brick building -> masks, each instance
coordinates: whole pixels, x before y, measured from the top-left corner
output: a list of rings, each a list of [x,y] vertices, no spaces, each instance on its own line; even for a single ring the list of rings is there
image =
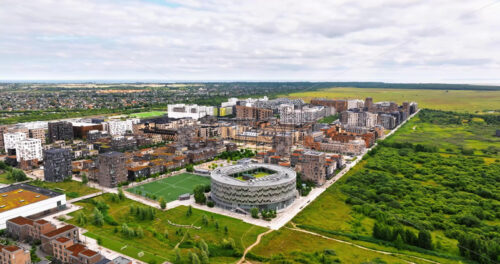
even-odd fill
[[[329,107],[334,107],[336,110],[336,112],[340,112],[348,110],[348,101],[346,100],[340,100],[322,99],[312,99],[310,103],[313,105]]]
[[[19,247],[14,245],[0,245],[0,264],[30,264],[31,262],[30,252]]]
[[[126,157],[123,153],[117,152],[112,151],[98,155],[98,183],[103,186],[112,188],[116,187],[120,183],[127,181],[127,170],[125,166],[126,161]]]
[[[247,119],[259,121],[263,120],[267,120],[269,118],[273,116],[273,111],[270,109],[252,107],[237,105],[236,108],[236,118],[241,119]]]

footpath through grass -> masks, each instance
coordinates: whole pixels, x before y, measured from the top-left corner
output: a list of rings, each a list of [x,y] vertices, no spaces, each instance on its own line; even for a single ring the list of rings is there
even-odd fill
[[[106,194],[101,196],[76,203],[84,209],[70,214],[73,218],[67,222],[84,228],[89,231],[85,235],[100,240],[103,246],[148,263],[161,263],[165,261],[174,262],[176,256],[175,247],[179,248],[183,261],[187,261],[188,252],[200,253],[198,247],[202,240],[206,242],[210,251],[210,263],[228,263],[236,261],[241,255],[244,249],[253,243],[259,234],[267,229],[246,223],[240,220],[192,208],[192,215],[187,215],[188,207],[182,206],[165,211],[154,209],[155,215],[153,220],[142,220],[136,215],[131,213],[130,206],[145,208],[151,208],[129,199],[120,200],[114,199],[112,194]],[[102,226],[93,225],[94,209],[97,204],[107,204],[106,220]],[[124,224],[134,230],[143,229],[143,237],[131,236],[124,235],[122,228]],[[77,220],[80,212],[87,216],[87,223],[82,223]],[[169,221],[176,224],[201,227],[200,229],[174,226]],[[232,241],[234,247],[228,247],[227,241]]]
[[[177,175],[158,180],[148,183],[127,189],[127,191],[136,194],[143,196],[156,197],[163,197],[166,202],[177,200],[180,195],[188,193],[192,194],[195,186],[201,184],[205,185],[210,183],[210,178],[198,175],[187,173],[184,173]]]

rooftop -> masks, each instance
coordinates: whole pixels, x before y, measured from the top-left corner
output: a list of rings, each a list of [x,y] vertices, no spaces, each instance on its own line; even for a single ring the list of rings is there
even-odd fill
[[[26,218],[27,217],[18,216],[18,217],[11,219],[7,220],[14,223],[18,225],[33,225],[33,220]]]
[[[0,212],[4,212],[10,210],[27,205],[44,200],[50,197],[32,191],[26,190],[22,188],[18,188],[5,192],[1,192],[0,199]]]
[[[62,227],[57,229],[44,234],[43,235],[47,237],[53,237],[57,235],[61,234],[74,228],[76,228],[75,226],[71,225],[66,225]]]
[[[262,186],[283,184],[296,179],[296,172],[289,168],[271,164],[262,164],[250,163],[248,164],[240,164],[231,166],[227,166],[213,170],[211,174],[211,178],[213,181],[240,186]],[[266,173],[261,173],[261,175],[251,175],[255,178],[246,180],[242,180],[234,175],[242,176],[248,172],[260,173],[259,170]]]

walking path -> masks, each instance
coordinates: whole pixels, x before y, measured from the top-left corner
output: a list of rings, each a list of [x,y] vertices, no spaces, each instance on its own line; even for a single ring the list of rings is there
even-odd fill
[[[261,242],[262,237],[274,231],[274,230],[271,229],[267,231],[258,235],[256,242],[253,243],[253,244],[246,248],[244,252],[242,257],[241,258],[237,263],[238,264],[242,264],[246,262],[245,258],[247,253]]]
[[[436,264],[439,264],[439,262],[411,255],[404,254],[385,251],[372,249],[350,242],[338,239],[333,238],[326,236],[313,232],[299,228],[295,227],[295,224],[293,228],[285,227],[285,228],[296,231],[316,236],[329,240],[333,241],[350,245],[361,249],[378,253],[386,255],[392,255],[404,257],[413,258],[423,261]],[[414,264],[414,262],[409,261],[402,259],[404,262]]]

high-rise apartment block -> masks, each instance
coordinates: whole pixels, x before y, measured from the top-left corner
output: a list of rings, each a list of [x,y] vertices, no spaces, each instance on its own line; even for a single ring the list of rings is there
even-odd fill
[[[52,182],[60,182],[72,175],[72,168],[71,164],[72,158],[71,160],[72,155],[70,149],[55,148],[44,151],[44,177],[45,181]]]
[[[42,147],[41,140],[39,139],[33,139],[30,138],[19,141],[16,146],[16,158],[19,163],[21,160],[28,161],[32,160],[36,160],[40,161],[43,160]]]
[[[48,138],[50,143],[60,140],[71,140],[74,138],[73,129],[72,123],[64,121],[59,121],[57,122],[49,122],[48,125]]]
[[[27,134],[22,132],[16,132],[12,133],[4,133],[3,135],[5,152],[8,153],[10,152],[12,154],[17,148],[17,144],[21,141],[26,139],[27,138]]]
[[[126,159],[125,155],[122,153],[113,151],[105,153],[99,155],[98,160],[98,183],[103,186],[112,188],[117,186],[121,183],[127,181],[127,170],[125,165]]]

